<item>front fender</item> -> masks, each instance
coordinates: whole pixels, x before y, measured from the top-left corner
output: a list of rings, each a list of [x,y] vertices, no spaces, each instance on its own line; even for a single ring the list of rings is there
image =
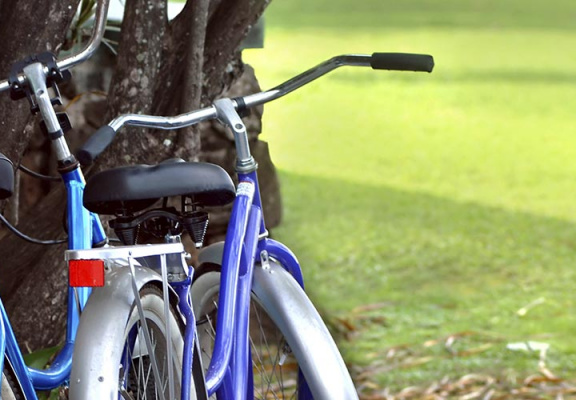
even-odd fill
[[[293,276],[302,288],[304,288],[304,282],[301,268],[295,255],[285,246],[279,242],[270,239],[266,239],[259,242],[258,247],[259,251],[266,250],[270,256],[274,259],[286,270]],[[224,250],[224,242],[216,242],[202,249],[198,255],[198,266],[208,263],[211,264],[222,265],[223,254]],[[258,253],[257,255],[257,263],[259,262]]]
[[[71,375],[70,380],[70,398],[77,399],[118,399],[118,371],[124,344],[124,331],[135,300],[131,279],[130,269],[125,266],[114,268],[106,274],[106,281],[105,286],[94,289],[82,314],[74,349]],[[135,265],[135,277],[138,290],[148,283],[154,283],[161,284],[161,276],[154,271]]]

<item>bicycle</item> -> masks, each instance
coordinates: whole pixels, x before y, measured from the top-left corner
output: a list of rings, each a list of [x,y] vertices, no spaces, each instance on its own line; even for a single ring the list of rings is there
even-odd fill
[[[44,122],[44,129],[51,141],[59,163],[59,170],[67,192],[67,201],[68,239],[64,240],[70,249],[90,248],[106,243],[106,236],[100,220],[82,207],[82,197],[84,180],[78,164],[70,153],[62,131],[63,114],[56,114],[53,107],[59,100],[58,83],[66,79],[69,69],[89,58],[96,50],[103,36],[108,5],[108,0],[102,0],[97,7],[94,27],[90,40],[80,52],[58,61],[48,52],[15,64],[9,79],[0,81],[0,91],[10,90],[14,99],[28,98],[33,113],[40,113]],[[91,290],[89,287],[69,287],[68,294],[66,341],[64,345],[48,369],[40,370],[26,366],[2,302],[0,300],[0,371],[2,371],[2,395],[6,398],[16,398],[37,399],[35,390],[50,390],[66,384],[70,375],[74,342],[77,336],[80,314],[85,305]],[[0,155],[0,199],[7,199],[13,194],[13,164],[4,155]],[[4,224],[24,239],[40,244],[53,244],[61,241],[40,241],[21,234],[2,217]],[[48,91],[49,87],[53,91],[53,95]]]
[[[157,393],[160,398],[173,398],[179,389],[181,397],[232,399],[286,397],[286,392],[301,399],[356,399],[357,394],[345,364],[324,323],[305,293],[302,272],[296,257],[286,246],[269,238],[262,214],[256,162],[251,155],[245,127],[240,116],[250,108],[282,97],[340,66],[370,66],[374,69],[431,72],[434,64],[432,56],[394,53],[376,53],[372,55],[346,55],[335,57],[268,91],[230,99],[219,99],[208,107],[173,117],[130,114],[120,116],[98,130],[87,142],[77,156],[84,165],[92,162],[113,140],[117,131],[126,125],[160,129],[176,129],[216,118],[233,132],[236,143],[238,184],[235,189],[229,178],[207,164],[174,161],[153,166],[127,166],[104,171],[92,177],[86,185],[84,205],[91,212],[114,216],[111,225],[127,245],[134,245],[138,230],[146,230],[177,245],[184,230],[188,230],[200,246],[207,221],[204,206],[233,204],[225,241],[200,249],[197,267],[188,268],[180,247],[161,257],[160,265],[147,262],[134,247],[69,251],[66,259],[76,262],[97,264],[97,274],[122,275],[120,289],[109,286],[94,289],[82,316],[71,376],[70,394],[75,398],[105,398],[122,396],[128,369],[142,369],[142,363],[132,366],[123,361],[148,355],[145,375],[166,381],[169,390],[163,388]],[[126,328],[139,315],[142,322],[139,330],[146,336],[147,323],[165,326],[158,321],[161,307],[168,316],[170,304],[180,313],[184,340],[171,347],[171,332],[178,331],[177,323],[172,329],[156,329],[166,350],[158,359],[138,347],[144,340],[151,349],[151,337],[133,336]],[[163,305],[144,312],[142,292],[147,286],[137,274],[138,261],[162,273]],[[180,361],[167,362],[175,353],[182,354],[181,383],[174,378]],[[181,196],[181,211],[167,206],[166,197]],[[116,309],[123,310],[118,321],[101,315]],[[106,267],[105,262],[128,257],[118,268]],[[267,336],[266,342],[252,338],[257,332]],[[163,199],[162,207],[151,210],[152,205]],[[139,357],[127,356],[131,348]],[[271,365],[253,365],[269,360]],[[162,379],[160,372],[167,373],[167,379]],[[89,370],[82,365],[90,361]]]

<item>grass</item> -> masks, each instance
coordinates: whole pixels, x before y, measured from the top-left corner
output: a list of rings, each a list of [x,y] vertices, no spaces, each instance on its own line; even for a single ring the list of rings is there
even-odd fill
[[[406,344],[429,361],[406,368],[390,368],[375,378],[379,384],[396,388],[479,371],[518,377],[538,371],[538,354],[507,351],[506,344],[529,340],[550,343],[547,362],[556,374],[571,379],[576,373],[576,309],[574,291],[576,256],[576,71],[576,5],[573,1],[525,2],[519,0],[468,2],[453,0],[369,0],[354,3],[344,0],[274,0],[266,14],[266,49],[245,51],[244,60],[254,66],[263,88],[270,87],[333,55],[350,52],[398,51],[430,53],[436,58],[436,70],[431,74],[373,72],[356,69],[338,71],[265,109],[263,138],[270,142],[272,156],[280,172],[284,205],[284,223],[272,233],[299,254],[312,298],[332,318],[349,319],[358,314],[356,308],[368,304],[379,304],[368,323],[355,321],[344,330],[354,333],[355,340],[340,342],[347,360],[362,365],[382,362],[389,350]],[[475,332],[474,339],[459,340],[460,344],[481,350],[462,357],[445,357],[449,350],[423,344],[462,332]]]

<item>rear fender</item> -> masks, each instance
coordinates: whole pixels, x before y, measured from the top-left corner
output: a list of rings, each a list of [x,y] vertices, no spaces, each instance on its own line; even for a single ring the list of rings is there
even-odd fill
[[[123,349],[123,340],[125,328],[135,300],[131,279],[130,269],[126,266],[116,267],[110,269],[106,274],[106,281],[105,286],[94,289],[83,312],[75,344],[70,381],[70,398],[79,399],[118,399],[118,370]],[[152,270],[135,265],[135,275],[136,285],[139,291],[144,285],[151,283],[162,286],[161,276]]]

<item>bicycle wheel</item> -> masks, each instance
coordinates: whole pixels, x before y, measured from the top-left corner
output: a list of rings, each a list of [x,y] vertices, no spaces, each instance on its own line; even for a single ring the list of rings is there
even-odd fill
[[[168,399],[180,397],[181,390],[183,340],[183,327],[179,316],[170,304],[170,314],[167,322],[165,315],[164,303],[162,292],[157,286],[150,284],[144,286],[140,291],[140,300],[144,317],[144,322],[141,318],[137,305],[133,305],[126,327],[124,338],[124,346],[119,371],[119,390],[120,398],[135,400],[140,399]],[[167,335],[167,326],[170,326],[170,336],[171,360],[168,356]],[[170,391],[169,378],[172,378],[172,395]],[[146,336],[146,327],[149,337],[149,344]]]
[[[250,341],[253,366],[254,393],[255,399],[358,399],[353,384],[335,344],[323,322],[305,294],[288,272],[278,265],[273,264],[267,271],[260,267],[255,268],[250,315]],[[191,292],[193,306],[197,321],[197,332],[203,364],[207,368],[212,354],[218,308],[217,304],[220,279],[220,267],[213,264],[205,264],[196,270]],[[302,377],[306,379],[305,385]]]

